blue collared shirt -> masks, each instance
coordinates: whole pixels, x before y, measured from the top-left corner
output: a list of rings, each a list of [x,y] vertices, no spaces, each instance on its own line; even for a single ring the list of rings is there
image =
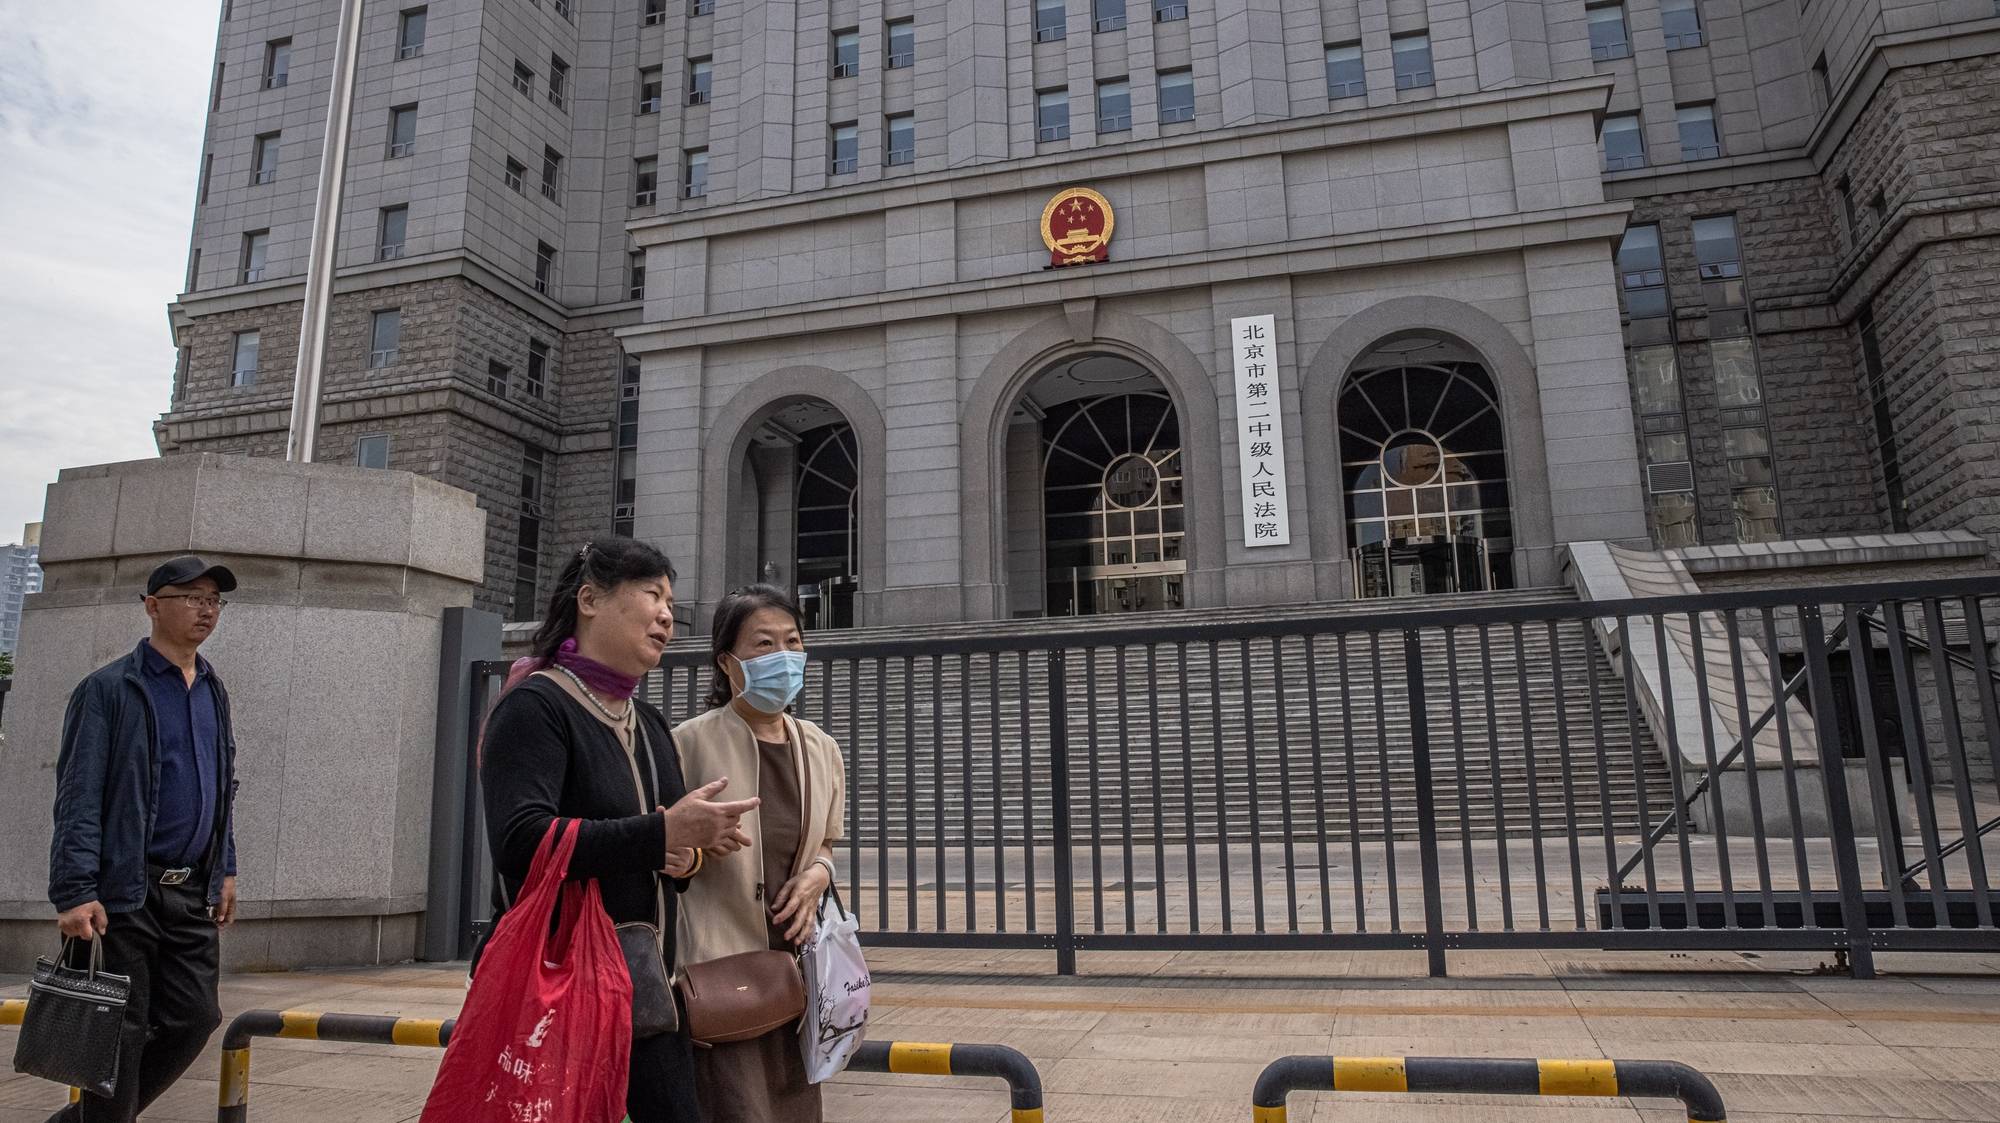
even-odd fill
[[[190,687],[182,670],[156,651],[148,641],[141,642],[146,668],[145,682],[156,715],[159,777],[153,830],[147,845],[148,862],[168,867],[199,866],[208,856],[216,819],[220,762],[220,721],[208,663],[197,656],[197,674]]]

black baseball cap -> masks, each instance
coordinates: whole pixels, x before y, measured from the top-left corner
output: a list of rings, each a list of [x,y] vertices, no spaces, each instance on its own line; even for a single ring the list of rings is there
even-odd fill
[[[172,559],[153,570],[147,582],[146,595],[151,596],[167,585],[186,585],[205,576],[213,579],[220,593],[232,592],[237,586],[237,580],[227,567],[220,565],[210,565],[197,556],[188,555]]]

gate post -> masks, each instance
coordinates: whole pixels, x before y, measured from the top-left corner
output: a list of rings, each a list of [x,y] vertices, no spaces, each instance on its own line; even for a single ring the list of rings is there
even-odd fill
[[[1066,651],[1059,646],[1049,650],[1047,663],[1049,682],[1052,814],[1053,819],[1056,926],[1055,942],[1058,975],[1077,975],[1074,905],[1074,873],[1071,849],[1071,820],[1067,724]],[[1032,837],[1024,838],[1024,845],[1030,849],[1036,844]],[[1024,798],[1033,799],[1033,793],[1024,789]]]
[[[501,657],[501,619],[497,614],[469,608],[448,608],[442,613],[431,818],[430,862],[421,954],[426,961],[440,962],[463,958],[472,950],[465,937],[483,900],[484,884],[471,872],[477,869],[484,841],[471,836],[478,814],[472,798],[478,783],[469,747],[478,730],[471,700],[484,684],[474,681],[474,664]]]
[[[1414,629],[1403,632],[1406,677],[1419,822],[1420,859],[1424,901],[1425,927],[1424,944],[1427,952],[1429,976],[1437,978],[1446,977],[1447,970],[1436,818],[1424,690],[1423,657],[1419,633]],[[1385,829],[1389,845],[1393,846],[1393,831]],[[1385,821],[1391,812],[1385,807]]]
[[[1847,790],[1838,715],[1833,710],[1833,695],[1820,607],[1816,603],[1799,606],[1813,719],[1816,726],[1822,781],[1825,790],[1833,854],[1844,922],[1847,932],[1851,977],[1870,980],[1875,977],[1849,794]]]

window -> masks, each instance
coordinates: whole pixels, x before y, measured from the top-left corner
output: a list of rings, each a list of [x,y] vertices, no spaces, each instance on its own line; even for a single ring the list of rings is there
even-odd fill
[[[1683,160],[1692,161],[1718,158],[1721,154],[1712,103],[1677,107],[1676,114]]]
[[[1603,125],[1604,169],[1609,172],[1645,167],[1647,163],[1640,121],[1638,114],[1607,115]]]
[[[712,70],[712,60],[707,57],[689,59],[687,73],[687,105],[701,105],[709,103],[711,96]]]
[[[378,469],[388,469],[389,436],[380,434],[358,437],[356,444],[356,465],[361,468]]]
[[[559,56],[552,55],[550,59],[547,97],[550,103],[559,109],[565,108],[565,101],[568,75],[570,70],[569,64]]]
[[[408,205],[385,207],[380,211],[378,229],[378,249],[377,260],[390,260],[404,256],[408,219]]]
[[[1653,533],[1661,548],[1676,548],[1694,546],[1700,543],[1695,494],[1690,490],[1653,494],[1649,504]]]
[[[1714,378],[1717,407],[1724,410],[1754,407],[1762,405],[1761,388],[1752,340],[1745,338],[1712,341],[1709,346]]]
[[[1892,529],[1900,533],[1909,529],[1895,416],[1881,357],[1879,339],[1872,316],[1872,308],[1863,308],[1858,321],[1865,375],[1873,419],[1876,448],[1880,460],[1885,493]]]
[[[860,40],[858,29],[847,29],[833,32],[831,46],[831,77],[837,79],[857,76],[860,71]]]
[[[487,375],[487,389],[489,393],[502,398],[507,397],[511,370],[507,364],[494,360],[489,360]]]
[[[264,280],[269,243],[269,230],[248,232],[244,235],[240,267],[240,283],[254,283]]]
[[[1848,178],[1842,178],[1835,186],[1836,201],[1844,232],[1846,245],[1851,249],[1859,242],[1861,232],[1854,206],[1851,183]]]
[[[1066,37],[1066,13],[1064,0],[1034,0],[1033,28],[1035,42],[1060,41]]]
[[[1038,140],[1044,142],[1066,139],[1069,135],[1069,109],[1067,88],[1037,92],[1037,118]]]
[[[1773,541],[1782,537],[1782,533],[1776,487],[1767,485],[1733,489],[1732,501],[1737,541],[1747,543]]]
[[[551,147],[545,147],[540,188],[542,195],[551,201],[558,200],[561,182],[562,155]]]
[[[201,249],[197,247],[191,250],[189,266],[185,280],[185,291],[191,292],[196,291],[199,282],[201,269]]]
[[[574,23],[574,12],[571,0],[552,0],[552,6],[554,11],[567,22]]]
[[[636,460],[639,400],[641,380],[641,365],[637,357],[626,355],[623,359],[618,400],[615,417],[617,428],[614,491],[614,534],[631,537],[636,511]]]
[[[636,112],[641,115],[656,113],[661,111],[663,86],[662,67],[641,68],[640,75],[640,90]]]
[[[210,112],[219,111],[222,99],[226,70],[226,65],[218,60],[216,66],[210,105]]]
[[[837,175],[855,173],[858,163],[858,127],[854,122],[833,125],[830,131],[830,174]]]
[[[276,180],[280,155],[280,133],[268,133],[255,138],[253,156],[253,168],[251,180],[253,185],[270,184]]]
[[[529,342],[527,361],[523,386],[528,396],[539,399],[543,398],[548,371],[549,353],[548,345],[540,340],[531,338]]]
[[[1733,216],[1724,215],[1695,219],[1692,225],[1699,275],[1710,306],[1739,306],[1743,305],[1741,252]]]
[[[398,36],[397,59],[408,59],[420,56],[423,52],[426,37],[427,9],[423,8],[406,9],[400,14]]]
[[[213,153],[205,153],[198,184],[198,206],[207,204],[210,183],[213,170]]]
[[[522,193],[526,168],[524,164],[508,156],[504,163],[503,180],[507,187],[517,193]]]
[[[511,618],[516,622],[536,620],[541,608],[538,602],[538,582],[540,565],[541,526],[545,465],[544,454],[540,449],[529,448],[524,453],[521,472],[520,503],[516,553],[516,570]]]
[[[1185,20],[1188,18],[1188,7],[1186,3],[1175,0],[1154,0],[1154,15],[1155,21],[1161,23]]]
[[[1396,89],[1403,90],[1433,86],[1434,78],[1430,42],[1426,31],[1392,38],[1392,57]]]
[[[1616,3],[1591,5],[1586,11],[1589,37],[1593,60],[1604,61],[1629,57],[1632,53],[1624,4]]]
[[[1625,295],[1628,313],[1633,319],[1662,318],[1669,315],[1668,299],[1658,226],[1647,225],[1628,228],[1616,252],[1616,266]]]
[[[1678,418],[1682,415],[1683,407],[1674,347],[1669,345],[1634,348],[1629,352],[1628,361],[1635,399],[1642,417],[1670,416]],[[1683,455],[1671,459],[1686,460],[1683,447]]]
[[[663,24],[666,16],[666,0],[645,0],[642,22],[644,26],[654,26]]]
[[[654,157],[647,157],[634,160],[634,178],[635,188],[633,202],[634,206],[654,206],[657,201],[658,175],[658,159]]]
[[[628,254],[628,297],[633,300],[643,300],[645,295],[646,260],[644,251],[634,251]]]
[[[534,273],[534,288],[536,292],[547,295],[554,286],[557,250],[546,243],[538,241],[536,245],[536,259]]]
[[[914,21],[909,19],[891,20],[886,25],[887,52],[886,69],[908,68],[914,65],[915,55],[915,34]]]
[[[413,152],[417,120],[417,106],[412,105],[390,109],[390,114],[387,156],[392,159],[410,156]]]
[[[1696,0],[1661,0],[1660,9],[1666,48],[1672,50],[1702,46],[1704,42],[1702,25]]]
[[[914,114],[904,113],[886,117],[885,128],[887,147],[885,162],[890,166],[909,165],[915,161],[916,139]]]
[[[524,63],[517,59],[514,64],[513,86],[518,92],[529,96],[533,96],[534,71]]]
[[[704,16],[713,14],[714,8],[714,0],[689,0],[689,15],[693,17]]]
[[[282,88],[288,84],[289,68],[291,52],[291,40],[287,38],[269,42],[266,46],[264,68],[264,86],[268,89]]]
[[[708,152],[706,148],[698,148],[685,151],[683,155],[682,194],[684,198],[693,199],[705,197],[707,193],[707,180]]]
[[[247,387],[256,384],[259,365],[260,331],[250,330],[235,333],[234,337],[231,387]]]
[[[1329,100],[1365,95],[1366,84],[1361,45],[1357,42],[1327,46],[1325,54],[1326,76]]]
[[[1124,29],[1127,25],[1126,0],[1093,0],[1093,27],[1096,32],[1108,32]]]
[[[1193,80],[1191,70],[1163,71],[1159,76],[1159,119],[1162,124],[1192,121],[1195,117],[1195,100]]]
[[[1100,135],[1129,131],[1132,126],[1130,84],[1128,80],[1118,79],[1099,83],[1097,87],[1097,130]]]
[[[399,309],[376,310],[372,316],[369,368],[382,368],[395,364],[399,358],[401,318]]]
[[[1815,84],[1814,88],[1819,98],[1819,105],[1822,110],[1830,109],[1833,102],[1833,94],[1827,57],[1822,52],[1811,67]]]

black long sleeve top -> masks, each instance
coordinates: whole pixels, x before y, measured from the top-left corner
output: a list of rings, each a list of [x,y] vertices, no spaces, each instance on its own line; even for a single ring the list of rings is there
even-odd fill
[[[634,698],[655,766],[649,770],[643,757],[636,760],[640,791],[634,789],[633,766],[615,733],[553,681],[533,675],[502,698],[487,722],[480,771],[489,842],[504,887],[497,887],[493,903],[496,919],[519,893],[536,850],[554,818],[583,820],[569,870],[571,880],[598,879],[605,908],[614,923],[656,920],[656,877],[665,889],[664,933],[667,964],[673,965],[677,885],[659,873],[666,859],[665,815],[650,808],[674,805],[686,792],[680,760],[665,719],[656,708]]]

